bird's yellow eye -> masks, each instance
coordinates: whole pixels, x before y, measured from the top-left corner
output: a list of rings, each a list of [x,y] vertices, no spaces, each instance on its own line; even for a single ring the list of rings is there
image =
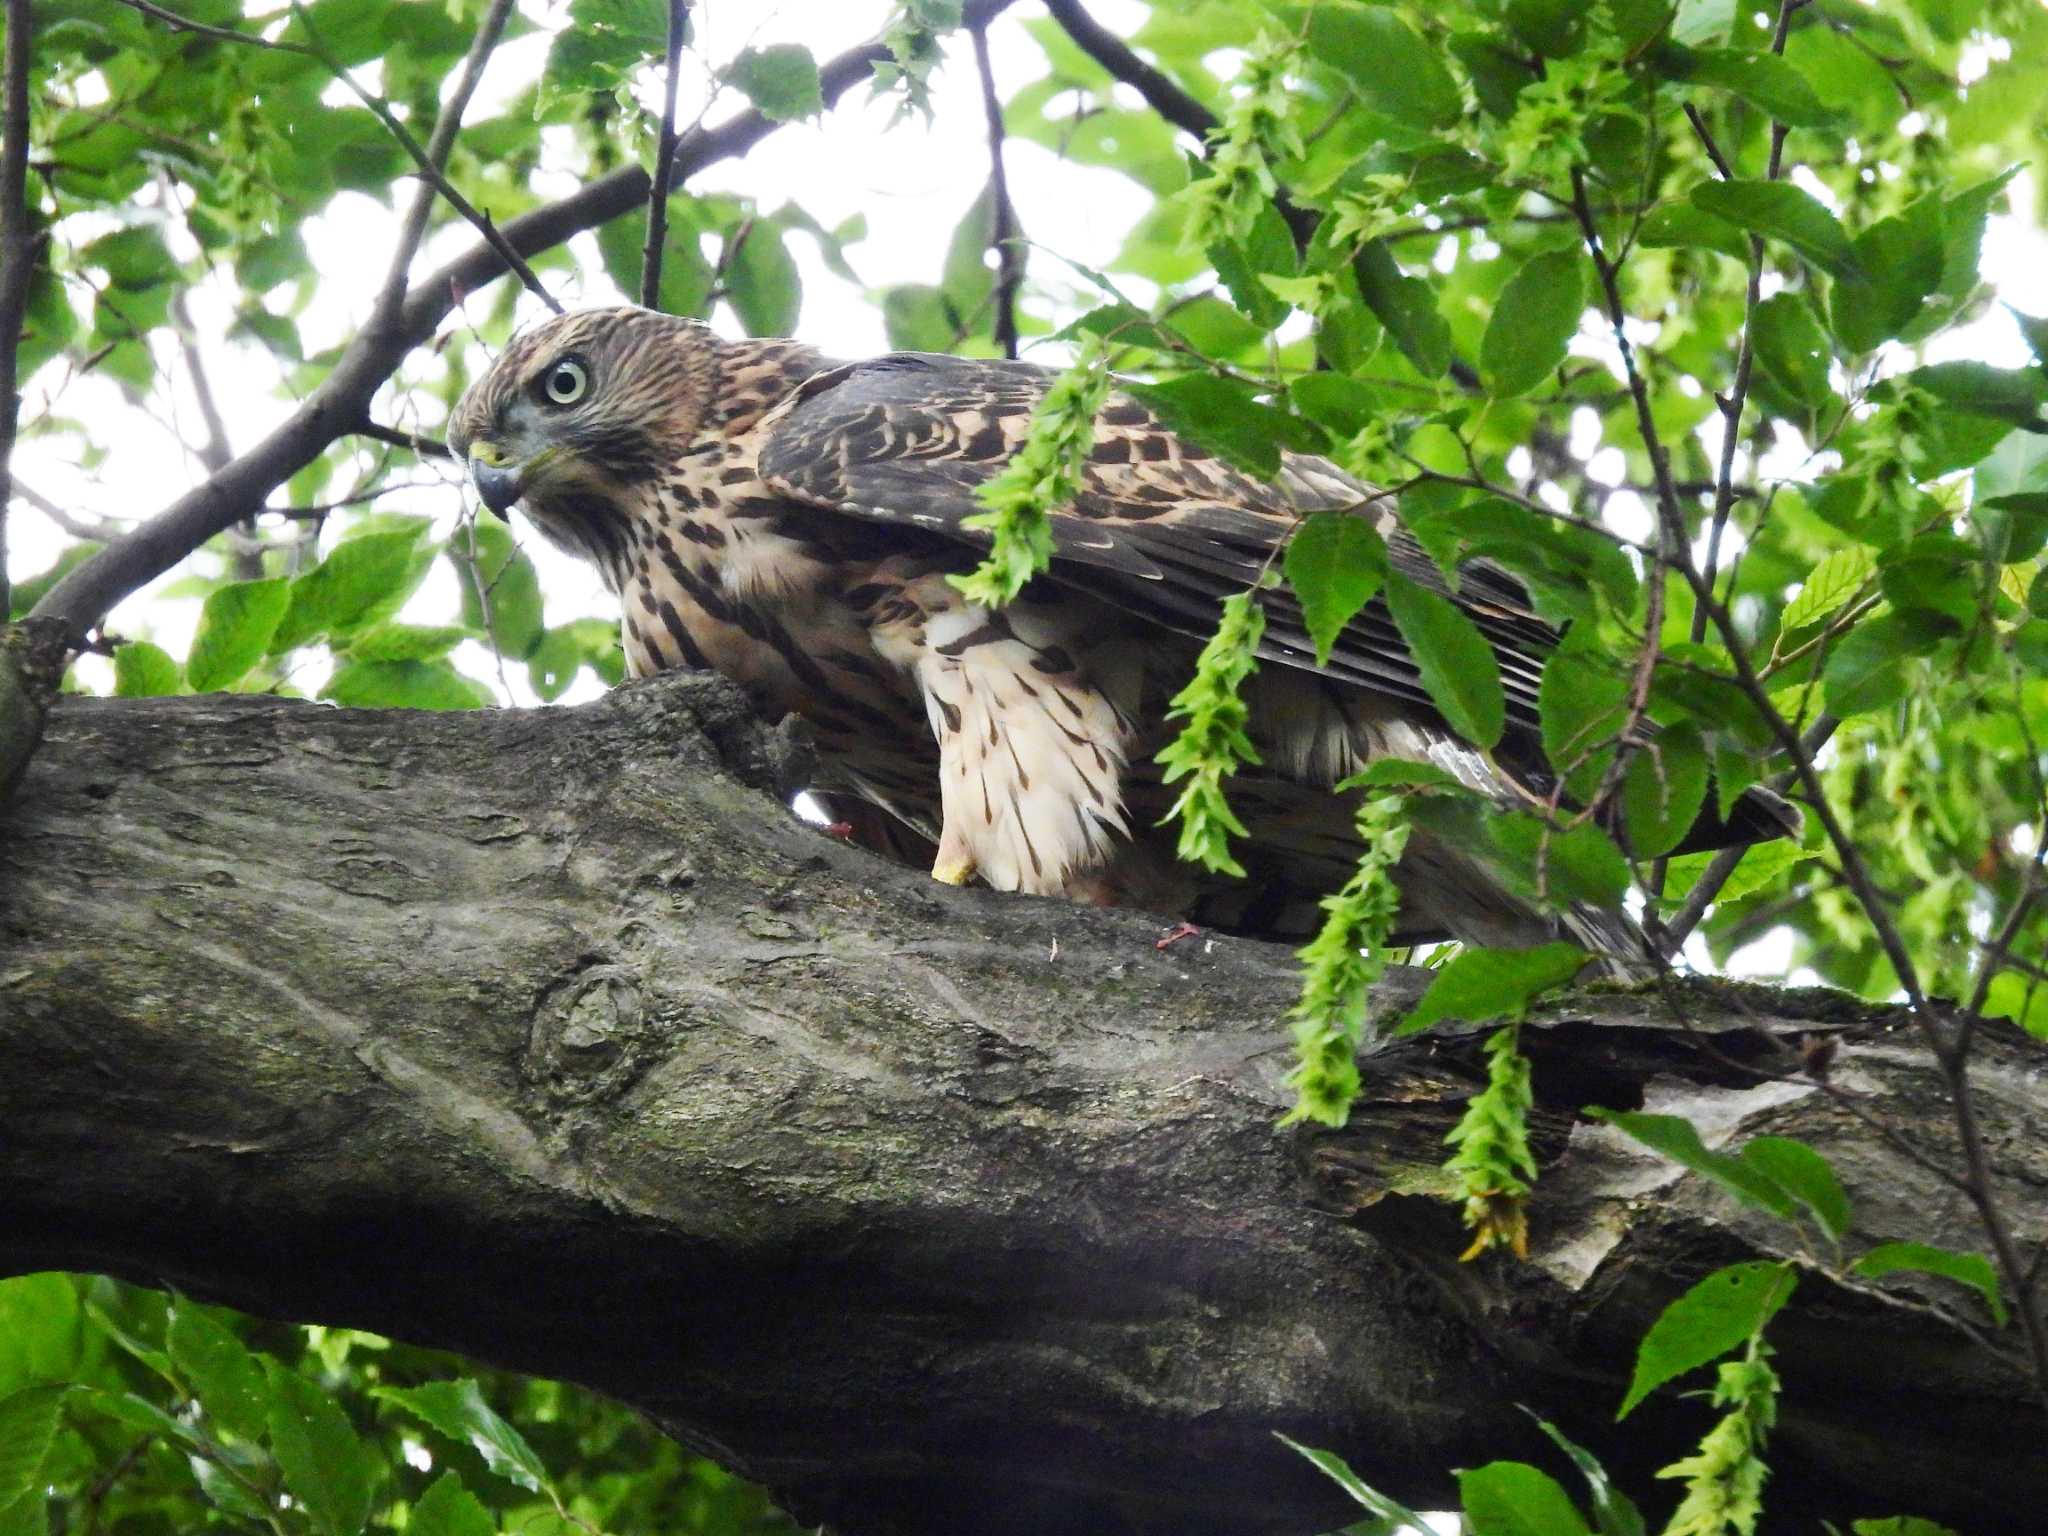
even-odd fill
[[[558,405],[570,405],[579,400],[586,391],[588,383],[587,369],[575,359],[565,358],[554,364],[543,380],[543,392],[547,400]]]

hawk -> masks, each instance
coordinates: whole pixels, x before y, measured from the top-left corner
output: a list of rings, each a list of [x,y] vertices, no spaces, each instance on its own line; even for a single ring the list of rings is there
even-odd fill
[[[458,403],[448,435],[486,505],[503,514],[518,502],[547,539],[596,565],[623,606],[623,645],[634,676],[676,667],[711,668],[738,682],[768,716],[801,715],[816,736],[819,798],[866,843],[903,858],[927,858],[939,880],[1141,907],[1227,931],[1294,939],[1315,931],[1319,898],[1343,884],[1358,860],[1353,806],[1331,786],[1384,756],[1428,761],[1503,806],[1524,805],[1548,782],[1538,742],[1537,688],[1556,637],[1510,574],[1481,560],[1466,563],[1455,591],[1395,514],[1394,502],[1320,458],[1289,453],[1271,485],[1239,472],[1115,392],[1099,415],[1083,492],[1055,516],[1052,566],[1000,611],[971,604],[947,578],[973,568],[989,539],[962,524],[982,509],[974,493],[1019,447],[1052,374],[1027,364],[907,352],[842,363],[792,339],[725,340],[698,322],[625,306],[560,315],[521,333]],[[1321,667],[1290,593],[1267,587],[1261,666],[1244,685],[1259,762],[1232,779],[1231,804],[1248,828],[1239,879],[1180,863],[1157,824],[1174,798],[1153,758],[1173,732],[1164,717],[1228,595],[1253,586],[1304,513],[1344,508],[1374,522],[1398,571],[1459,603],[1495,647],[1507,696],[1508,736],[1490,756],[1459,739],[1436,713],[1398,630],[1377,600],[1353,621]],[[1528,945],[1565,932],[1610,956],[1642,953],[1625,917],[1593,908],[1544,913],[1486,860],[1417,827],[1396,870],[1402,941],[1447,935],[1486,945]],[[1769,798],[1752,793],[1729,821],[1695,828],[1694,847],[1781,835],[1787,823]]]

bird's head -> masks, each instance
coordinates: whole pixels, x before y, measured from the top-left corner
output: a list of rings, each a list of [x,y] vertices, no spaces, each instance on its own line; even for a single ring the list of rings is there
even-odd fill
[[[559,315],[521,333],[461,398],[450,421],[449,442],[459,461],[465,462],[482,501],[501,515],[518,501],[546,535],[579,553],[595,557],[617,541],[615,527],[634,488],[661,476],[697,438],[716,381],[718,341],[702,323],[635,308],[617,307]]]

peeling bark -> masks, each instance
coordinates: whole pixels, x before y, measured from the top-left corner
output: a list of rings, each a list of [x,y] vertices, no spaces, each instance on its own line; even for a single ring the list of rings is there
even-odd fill
[[[580,709],[422,716],[242,697],[61,703],[0,824],[0,1269],[95,1268],[276,1315],[360,1326],[601,1388],[772,1489],[796,1513],[853,1532],[1314,1532],[1357,1513],[1271,1432],[1342,1451],[1371,1482],[1425,1506],[1445,1501],[1449,1468],[1504,1456],[1548,1459],[1520,1403],[1606,1454],[1638,1491],[1708,1423],[1703,1406],[1672,1399],[1611,1424],[1641,1331],[1667,1299],[1721,1262],[1785,1251],[1791,1236],[1576,1116],[1585,1103],[1680,1110],[1716,1133],[1800,1135],[1833,1157],[1858,1205],[1853,1250],[1895,1237],[1977,1247],[1966,1204],[1808,1083],[1759,1081],[1743,1064],[1796,1073],[1798,1034],[1836,1037],[1835,1079],[1894,1131],[1953,1161],[1939,1083],[1893,1015],[1826,994],[1695,983],[1671,994],[1589,991],[1546,1010],[1527,1035],[1541,1104],[1535,1262],[1459,1264],[1455,1210],[1430,1195],[1443,1134],[1480,1078],[1476,1031],[1442,1033],[1380,1052],[1348,1131],[1279,1133],[1293,960],[1277,947],[1196,937],[1159,951],[1147,916],[938,887],[800,824],[767,795],[789,750],[715,680],[670,675]],[[1774,1516],[1918,1513],[1992,1531],[2048,1498],[2042,1424],[2012,1345],[1947,1288],[1851,1289],[1813,1273],[1774,1329],[1788,1400],[1772,1456]],[[1992,1029],[1977,1068],[2002,1196],[2024,1243],[2048,1236],[2039,1055]]]

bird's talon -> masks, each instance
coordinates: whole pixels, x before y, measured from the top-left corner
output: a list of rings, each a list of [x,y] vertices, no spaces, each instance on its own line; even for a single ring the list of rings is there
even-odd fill
[[[949,858],[935,863],[931,873],[934,880],[954,886],[964,886],[976,875],[976,866],[970,858]]]
[[[1186,921],[1182,921],[1162,935],[1155,943],[1155,949],[1164,950],[1183,939],[1201,934],[1199,927]]]

